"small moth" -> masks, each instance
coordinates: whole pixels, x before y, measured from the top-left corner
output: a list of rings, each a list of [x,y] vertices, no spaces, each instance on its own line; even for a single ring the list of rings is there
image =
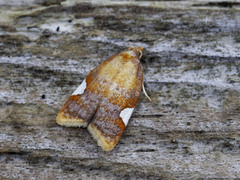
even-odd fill
[[[138,100],[143,86],[143,70],[140,61],[143,49],[142,47],[132,47],[127,50],[123,51],[118,54],[111,57],[104,61],[90,72],[90,74],[86,77],[82,83],[73,93],[63,106],[56,119],[57,123],[60,125],[71,127],[86,127],[101,148],[105,151],[109,151],[114,148],[122,135],[126,127]]]

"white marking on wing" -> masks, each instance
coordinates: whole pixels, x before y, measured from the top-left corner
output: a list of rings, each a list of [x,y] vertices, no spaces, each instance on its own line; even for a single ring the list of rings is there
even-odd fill
[[[83,94],[87,86],[86,80],[84,78],[84,80],[78,88],[74,91],[72,95],[79,95]]]
[[[122,110],[120,114],[120,116],[122,119],[126,127],[131,116],[134,109],[135,108],[126,108]]]

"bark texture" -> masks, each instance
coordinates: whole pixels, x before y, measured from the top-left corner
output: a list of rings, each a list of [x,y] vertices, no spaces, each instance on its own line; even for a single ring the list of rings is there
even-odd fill
[[[207,0],[181,1],[93,1],[89,4],[85,1],[62,0],[12,0],[8,1],[0,0],[0,179],[159,179],[235,178],[240,178],[240,10],[240,1],[211,1]],[[87,131],[86,129],[61,127],[55,121],[57,114],[65,101],[95,66],[110,56],[131,46],[142,46],[144,50],[142,60],[145,88],[152,99],[152,103],[142,94],[126,129],[117,146],[110,152],[103,152]]]

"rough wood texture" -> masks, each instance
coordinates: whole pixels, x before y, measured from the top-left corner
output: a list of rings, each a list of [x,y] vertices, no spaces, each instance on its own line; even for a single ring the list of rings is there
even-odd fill
[[[86,3],[81,1],[41,0],[0,0],[0,7],[0,160],[0,179],[100,179],[140,178],[147,179],[240,178],[240,37],[240,1],[197,1],[136,1],[126,2],[119,1]],[[127,128],[115,149],[104,153],[84,128],[70,128],[58,126],[55,121],[56,116],[64,102],[78,86],[91,69],[108,57],[131,46],[142,46],[144,49],[142,61],[146,89],[154,102],[149,102],[146,97],[142,94]]]

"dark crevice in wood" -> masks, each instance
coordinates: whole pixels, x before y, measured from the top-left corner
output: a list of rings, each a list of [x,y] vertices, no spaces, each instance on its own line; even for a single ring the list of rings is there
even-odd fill
[[[227,1],[221,1],[219,2],[215,1],[217,2],[212,1],[214,2],[209,2],[205,4],[194,4],[193,6],[199,7],[203,6],[204,7],[214,7],[227,8],[231,8],[235,6],[240,6],[240,3],[239,2]]]

